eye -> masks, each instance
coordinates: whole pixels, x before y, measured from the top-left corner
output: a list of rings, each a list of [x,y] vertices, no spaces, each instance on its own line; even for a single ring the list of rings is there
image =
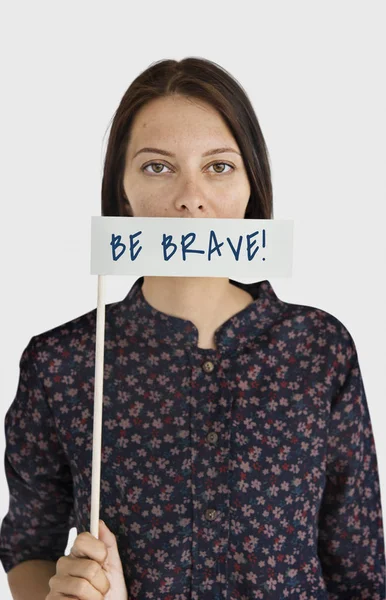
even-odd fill
[[[163,163],[157,162],[152,162],[147,164],[142,167],[141,170],[150,173],[150,171],[147,171],[147,167],[149,167],[155,165],[158,167],[165,167],[167,166]],[[234,170],[235,168],[234,166],[228,163],[224,162],[216,162],[211,164],[208,168],[220,165],[227,166]],[[154,175],[164,173],[160,169],[156,171],[152,170],[152,174]],[[215,174],[218,174],[227,173],[231,171],[225,171],[224,169],[220,171],[215,171],[214,170]]]
[[[225,162],[217,162],[211,164],[210,167],[215,166],[222,165],[226,166],[231,167],[232,170],[234,170],[234,167],[231,165]],[[231,171],[220,170],[222,171],[215,171],[216,174],[228,173]]]
[[[142,171],[144,171],[148,168],[147,167],[155,165],[159,167],[165,167],[167,166],[162,163],[154,162],[151,162],[141,168]],[[156,170],[158,171],[153,172],[153,174],[162,174],[162,171],[160,170]],[[149,171],[145,171],[149,173],[151,172]]]

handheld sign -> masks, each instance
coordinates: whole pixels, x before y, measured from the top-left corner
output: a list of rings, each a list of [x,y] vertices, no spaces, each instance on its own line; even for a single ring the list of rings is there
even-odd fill
[[[226,277],[236,280],[244,278],[259,280],[275,277],[292,277],[293,237],[293,220],[258,219],[131,217],[108,217],[92,216],[91,221],[91,274],[98,274],[98,290],[96,320],[96,338],[93,435],[90,533],[98,538],[99,522],[101,454],[105,313],[105,275],[171,276],[200,277]]]
[[[293,220],[250,219],[176,218],[146,217],[99,217],[93,216],[91,224],[91,274],[167,276],[212,277],[247,278],[290,277],[292,269]]]

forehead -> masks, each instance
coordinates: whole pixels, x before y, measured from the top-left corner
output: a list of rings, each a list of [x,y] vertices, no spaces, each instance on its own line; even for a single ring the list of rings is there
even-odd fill
[[[200,100],[178,96],[153,99],[143,106],[136,114],[131,129],[131,141],[134,151],[134,145],[141,143],[145,144],[165,140],[178,142],[179,139],[184,140],[200,141],[208,140],[222,142],[229,142],[234,140],[232,133],[218,111],[211,105]]]

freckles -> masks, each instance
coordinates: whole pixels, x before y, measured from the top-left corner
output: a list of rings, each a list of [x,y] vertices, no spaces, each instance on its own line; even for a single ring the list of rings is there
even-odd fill
[[[141,200],[140,201],[143,206],[149,205],[151,202],[151,204],[162,201],[161,200],[161,199],[158,195],[150,193],[143,196],[141,196]]]

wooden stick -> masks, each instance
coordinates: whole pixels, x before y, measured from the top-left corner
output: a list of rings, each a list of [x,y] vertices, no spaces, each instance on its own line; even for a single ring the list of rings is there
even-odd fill
[[[91,507],[90,532],[94,537],[98,538],[99,528],[100,487],[101,461],[102,416],[103,404],[103,386],[104,364],[105,311],[105,276],[98,274],[97,312],[96,310],[96,340],[95,363],[94,394],[93,442],[92,445],[92,471],[91,494]]]

